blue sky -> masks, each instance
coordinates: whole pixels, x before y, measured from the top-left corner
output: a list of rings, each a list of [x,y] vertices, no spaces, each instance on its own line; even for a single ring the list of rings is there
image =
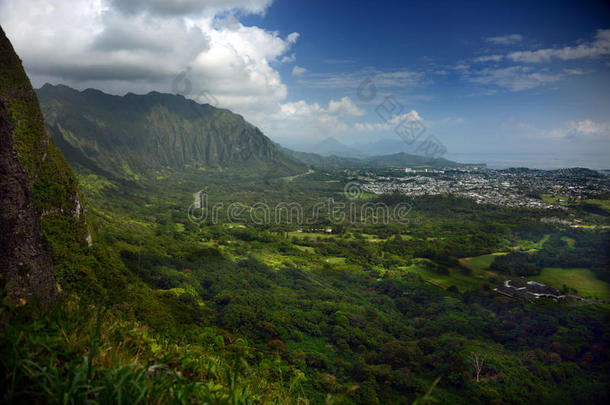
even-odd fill
[[[597,150],[599,139],[584,139],[585,145],[577,145],[579,139],[555,139],[565,131],[567,138],[580,138],[571,127],[582,121],[590,121],[602,127],[610,121],[610,64],[608,54],[590,57],[556,58],[535,63],[503,59],[475,62],[476,58],[517,52],[584,46],[595,41],[597,30],[610,28],[610,9],[605,2],[452,2],[421,2],[387,1],[374,6],[367,2],[278,1],[262,16],[251,16],[243,21],[287,32],[298,31],[301,35],[293,50],[297,56],[295,64],[308,70],[300,76],[290,76],[291,65],[280,70],[290,89],[288,100],[295,101],[302,99],[323,103],[348,95],[357,101],[352,88],[321,88],[319,80],[344,74],[359,76],[364,71],[393,72],[411,72],[417,75],[413,82],[381,89],[377,101],[381,102],[384,95],[393,95],[409,110],[415,110],[426,120],[434,121],[430,125],[446,144],[459,151],[516,152],[581,150],[585,152]],[[380,119],[373,111],[375,106],[359,105],[367,111],[365,118],[372,122]],[[373,134],[358,134],[338,138],[347,142],[350,138],[365,139]]]
[[[63,83],[80,89],[94,87],[110,93],[161,91],[176,92],[175,78],[187,78],[192,86],[186,97],[228,108],[241,114],[275,140],[294,148],[306,148],[329,136],[347,144],[373,142],[380,139],[398,139],[394,127],[404,119],[423,123],[428,133],[438,136],[450,154],[507,154],[548,153],[567,158],[577,155],[609,167],[610,123],[610,4],[603,0],[504,2],[399,1],[235,0],[33,0],[20,2],[0,0],[0,22],[18,51],[34,84]],[[357,96],[358,85],[372,74],[377,96],[370,101]],[[375,111],[385,99],[401,104],[402,110],[381,118]]]

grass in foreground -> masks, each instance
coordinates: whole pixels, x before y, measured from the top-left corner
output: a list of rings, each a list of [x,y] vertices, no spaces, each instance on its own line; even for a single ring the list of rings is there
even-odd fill
[[[294,399],[282,392],[284,388],[270,375],[258,375],[264,367],[259,366],[255,369],[248,365],[249,349],[246,341],[240,340],[227,345],[221,336],[216,336],[210,331],[210,346],[170,344],[152,335],[147,328],[74,300],[63,303],[43,313],[22,302],[16,305],[3,296],[0,312],[0,401],[5,404],[165,404],[185,404],[198,403],[215,404],[292,403]],[[267,368],[274,375],[280,365],[268,361]]]

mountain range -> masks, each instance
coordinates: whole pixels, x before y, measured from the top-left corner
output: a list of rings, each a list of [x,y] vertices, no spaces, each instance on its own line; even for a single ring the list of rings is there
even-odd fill
[[[306,165],[324,168],[355,168],[365,166],[435,167],[460,165],[451,161],[401,153],[384,156],[364,155],[332,138],[328,138],[320,144],[315,153],[293,151],[275,143],[241,116],[225,109],[216,108],[208,104],[199,104],[182,96],[153,92],[143,95],[129,93],[124,96],[110,95],[94,89],[79,91],[63,85],[45,85],[37,90],[47,129],[55,144],[59,146],[71,165],[86,168],[91,171],[125,179],[153,178],[163,171],[204,168],[227,168],[291,174],[305,171]],[[394,152],[400,148],[385,145]]]
[[[350,158],[363,158],[375,156],[391,155],[398,153],[406,153],[413,152],[413,145],[408,145],[400,139],[391,139],[385,138],[369,142],[359,142],[347,144],[332,137],[328,137],[319,142],[302,144],[294,146],[293,149],[304,152],[315,153],[324,156],[336,156]]]
[[[45,118],[47,129],[54,141],[62,150],[69,161],[92,170],[105,172],[119,178],[137,179],[151,175],[167,169],[179,170],[187,168],[214,167],[226,167],[295,172],[303,170],[304,165],[279,152],[275,144],[257,128],[229,110],[215,108],[207,104],[199,104],[181,96],[151,92],[145,95],[137,95],[129,93],[124,96],[114,96],[92,89],[78,91],[63,85],[54,86],[47,84],[38,90],[38,95]]]

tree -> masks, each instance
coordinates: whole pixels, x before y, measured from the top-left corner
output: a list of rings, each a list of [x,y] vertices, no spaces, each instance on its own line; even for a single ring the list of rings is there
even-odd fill
[[[476,377],[476,381],[479,382],[480,380],[480,375],[482,371],[484,365],[485,359],[485,355],[481,354],[482,353],[473,352],[471,355],[471,361],[475,370]]]

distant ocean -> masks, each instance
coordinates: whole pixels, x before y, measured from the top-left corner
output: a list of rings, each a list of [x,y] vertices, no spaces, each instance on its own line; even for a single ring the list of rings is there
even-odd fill
[[[514,167],[525,167],[535,169],[547,169],[545,170],[564,168],[579,167],[588,168],[594,170],[610,170],[610,153],[585,155],[560,156],[556,154],[540,153],[447,153],[444,157],[448,159],[462,163],[486,163],[488,168],[499,169],[504,169]]]

